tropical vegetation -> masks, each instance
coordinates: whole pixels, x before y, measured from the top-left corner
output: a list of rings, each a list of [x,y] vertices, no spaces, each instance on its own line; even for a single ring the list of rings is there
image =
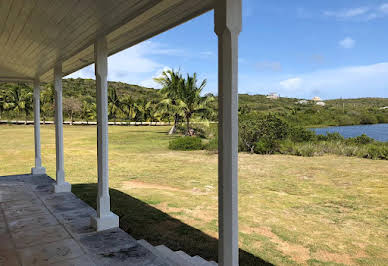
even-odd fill
[[[173,123],[172,131],[175,132],[180,123],[195,120],[217,121],[217,97],[210,94],[205,97],[197,97],[203,94],[206,81],[197,83],[197,76],[193,75],[186,78],[178,71],[171,70],[164,73],[154,81],[163,86],[160,90],[118,82],[109,82],[109,121],[154,122],[160,121]],[[388,123],[388,108],[382,109],[388,106],[388,98],[381,98],[339,99],[325,101],[326,106],[317,106],[314,101],[306,101],[301,104],[299,99],[282,97],[278,99],[270,99],[263,95],[257,95],[239,94],[239,111],[240,115],[249,113],[274,114],[291,123],[306,127],[316,127],[350,125]],[[95,81],[90,79],[63,79],[64,116],[66,120],[82,120],[87,122],[96,120],[96,92]],[[0,83],[0,119],[32,120],[32,88],[26,83]],[[54,115],[54,92],[52,84],[43,84],[41,91],[41,112],[43,120],[52,120]]]

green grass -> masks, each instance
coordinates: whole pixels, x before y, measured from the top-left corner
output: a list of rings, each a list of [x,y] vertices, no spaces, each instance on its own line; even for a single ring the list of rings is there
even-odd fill
[[[265,261],[278,265],[388,265],[388,246],[387,242],[388,228],[388,162],[336,156],[308,157],[285,156],[281,155],[266,156],[241,153],[239,157],[239,221],[241,265],[259,265]],[[120,226],[136,238],[144,238],[154,244],[165,244],[174,250],[181,249],[192,255],[199,255],[209,259],[216,259],[217,240],[217,154],[205,151],[182,152],[168,150],[168,144],[173,137],[167,136],[168,127],[109,127],[109,157],[112,210],[120,216]],[[73,184],[73,192],[95,207],[97,174],[96,155],[96,127],[65,126],[64,134],[66,179]],[[0,126],[0,176],[29,172],[34,163],[33,126]],[[42,151],[43,161],[49,175],[55,178],[55,139],[53,126],[42,126]]]

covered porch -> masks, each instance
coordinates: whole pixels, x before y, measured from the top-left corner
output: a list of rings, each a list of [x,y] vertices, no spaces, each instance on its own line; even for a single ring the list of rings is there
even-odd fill
[[[2,232],[1,250],[3,259],[7,259],[6,265],[204,265],[212,265],[198,257],[188,258],[183,253],[179,255],[164,247],[155,248],[142,241],[137,241],[119,229],[119,217],[111,211],[109,189],[108,134],[107,98],[108,56],[141,42],[210,10],[215,9],[215,32],[218,36],[219,60],[218,94],[219,98],[219,154],[218,163],[219,179],[218,183],[219,199],[219,240],[218,265],[238,265],[237,163],[238,123],[237,119],[238,101],[238,36],[241,30],[241,0],[217,0],[195,1],[171,0],[125,1],[44,1],[8,0],[1,4],[0,15],[2,31],[0,35],[0,81],[31,82],[34,86],[34,118],[35,164],[29,175],[0,177],[0,196],[1,207],[0,224]],[[62,77],[93,63],[95,64],[97,104],[97,142],[98,190],[96,211],[71,193],[71,185],[66,180],[66,172],[64,164],[62,92]],[[55,90],[55,125],[56,171],[55,180],[47,176],[41,157],[40,132],[40,84],[53,81]]]

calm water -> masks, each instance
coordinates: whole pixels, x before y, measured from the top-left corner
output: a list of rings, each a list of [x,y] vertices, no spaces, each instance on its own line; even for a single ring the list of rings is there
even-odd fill
[[[318,134],[323,134],[337,132],[339,133],[346,138],[359,136],[363,134],[365,134],[374,139],[380,141],[384,141],[384,142],[388,141],[388,124],[377,124],[373,125],[367,125],[345,126],[334,127],[322,128],[311,128]]]

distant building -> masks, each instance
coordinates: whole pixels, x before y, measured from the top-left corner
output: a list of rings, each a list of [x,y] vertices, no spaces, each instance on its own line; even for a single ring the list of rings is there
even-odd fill
[[[315,96],[312,100],[316,102],[320,102],[323,100],[321,98],[316,96],[316,98]]]
[[[296,103],[299,104],[308,104],[308,101],[306,100],[300,100]]]
[[[315,105],[324,106],[327,104],[324,102],[320,101],[315,103],[317,104]]]
[[[280,97],[280,95],[276,93],[270,93],[270,94],[266,96],[266,98],[271,99],[279,99]]]

